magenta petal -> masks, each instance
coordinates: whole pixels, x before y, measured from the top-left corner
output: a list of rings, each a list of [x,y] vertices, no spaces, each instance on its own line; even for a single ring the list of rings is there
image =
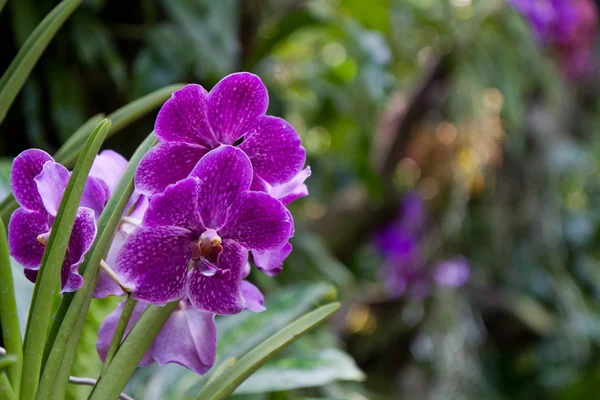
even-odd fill
[[[98,339],[96,345],[97,351],[102,361],[105,360],[117,325],[125,304],[125,300],[120,303],[118,307],[105,318],[98,332]],[[147,304],[138,301],[133,311],[125,332],[124,338],[129,332],[140,317],[147,306]],[[151,365],[153,361],[150,348],[144,355],[139,364],[141,366]]]
[[[39,270],[40,269],[31,269],[25,268],[24,270],[24,274],[27,279],[31,282],[34,283],[36,282]]]
[[[166,188],[164,193],[154,196],[151,201],[144,217],[143,224],[146,227],[159,226],[176,226],[198,231],[204,230],[202,223],[199,219],[198,206],[198,190],[200,182],[198,178],[194,177],[190,177]]]
[[[190,175],[201,179],[199,191],[199,211],[205,227],[217,229],[224,223],[227,209],[239,194],[249,189],[252,181],[252,167],[250,161],[243,151],[231,146],[222,146],[207,153],[196,166]]]
[[[39,193],[34,178],[41,173],[45,163],[49,161],[54,161],[51,156],[42,150],[34,149],[29,149],[19,154],[14,160],[11,172],[10,180],[13,194],[18,203],[23,207],[30,210],[43,211],[44,207]]]
[[[195,84],[189,84],[178,90],[173,93],[171,98],[165,102],[158,114],[155,125],[155,134],[161,142],[181,142],[201,145],[205,147],[213,147],[218,144],[215,140],[207,120],[207,92],[202,86]]]
[[[288,205],[297,199],[308,195],[308,189],[304,181],[311,175],[311,171],[310,167],[307,167],[302,170],[288,182],[269,188],[268,193],[272,196],[280,200],[284,205]]]
[[[94,211],[96,220],[97,218],[98,220],[104,208],[110,197],[110,191],[104,180],[90,176],[87,179],[81,198],[80,206],[88,208]]]
[[[205,147],[193,144],[172,142],[165,142],[160,144],[151,150],[144,156],[139,165],[135,175],[135,180],[136,188],[141,194],[152,195],[163,192],[168,185],[175,183],[187,177],[207,151]]]
[[[184,293],[187,272],[192,253],[191,245],[192,243],[191,232],[183,228],[158,226],[151,228],[139,228],[127,237],[117,258],[115,269],[121,283],[126,287],[132,289],[132,297],[156,305],[162,305],[182,297]]]
[[[201,375],[207,372],[214,364],[216,353],[217,333],[213,314],[194,309],[187,301],[181,301],[179,307],[169,318],[156,338],[152,346],[152,357],[160,366],[169,363],[175,363],[183,366]]]
[[[58,163],[52,161],[45,164],[40,174],[34,178],[34,180],[46,211],[52,216],[56,216],[58,209],[71,174],[65,167]]]
[[[284,245],[293,232],[293,222],[287,209],[277,200],[265,193],[248,191],[239,195],[229,209],[226,222],[219,232],[222,238],[233,239],[249,250],[257,250],[262,251],[276,249]]]
[[[100,273],[99,279],[94,291],[94,298],[103,298],[112,295],[121,296],[125,294],[115,281],[114,282],[103,270]],[[126,236],[121,230],[117,230],[113,239],[113,241],[106,257],[105,261],[109,266],[114,267],[116,264],[116,259]]]
[[[208,121],[218,141],[223,144],[233,144],[247,132],[248,126],[254,122],[256,118],[265,114],[268,107],[268,91],[258,76],[246,72],[242,72],[229,75],[221,80],[209,93],[207,105]]]
[[[273,250],[259,251],[252,251],[252,255],[254,263],[260,271],[269,276],[274,276],[282,271],[284,260],[288,257],[292,250],[292,246],[288,241],[281,247]]]
[[[284,183],[292,179],[302,168],[306,160],[306,151],[301,145],[301,140],[291,125],[281,118],[270,116],[260,116],[249,129],[240,147],[249,157],[256,173],[272,185]]]
[[[78,271],[79,266],[84,260],[85,255],[91,247],[96,237],[97,229],[93,210],[81,207],[77,212],[68,246],[68,251],[65,258],[61,272],[61,293],[74,291],[79,289],[83,284],[83,280]]]
[[[223,243],[223,253],[219,256],[218,268],[231,271],[228,279],[223,275],[217,274],[213,276],[205,276],[202,272],[195,268],[190,271],[188,277],[187,290],[187,294],[192,304],[196,309],[223,315],[229,315],[241,312],[246,306],[241,290],[242,271],[247,260],[247,251],[233,241],[225,240]]]
[[[107,185],[110,194],[112,194],[116,188],[129,162],[121,155],[111,150],[104,150],[96,156],[96,157],[90,171],[90,176],[100,179]]]
[[[23,208],[20,208],[12,213],[8,228],[8,242],[10,250],[10,255],[23,266],[37,269],[40,265],[45,248],[37,239],[38,236],[49,231],[45,212],[29,211]]]
[[[245,300],[246,304],[246,309],[252,312],[261,312],[265,310],[264,301],[264,297],[258,288],[254,285],[249,282],[245,280],[241,282],[241,286],[242,294]]]

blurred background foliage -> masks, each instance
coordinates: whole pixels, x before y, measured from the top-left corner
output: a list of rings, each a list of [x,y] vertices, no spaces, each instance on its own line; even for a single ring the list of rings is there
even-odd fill
[[[600,225],[600,102],[597,66],[581,77],[566,74],[556,53],[538,40],[524,16],[503,0],[132,0],[128,1],[88,0],[76,11],[42,57],[0,129],[0,196],[8,192],[7,178],[13,157],[30,146],[53,152],[94,113],[109,112],[153,90],[177,82],[196,82],[210,88],[227,73],[246,69],[259,75],[270,90],[270,113],[286,118],[302,137],[313,173],[308,182],[310,196],[292,205],[297,227],[293,254],[275,281],[253,273],[252,278],[266,293],[268,309],[263,315],[244,314],[219,321],[219,359],[213,373],[225,373],[228,361],[332,294],[332,288],[315,282],[332,283],[345,306],[331,324],[293,346],[240,387],[235,398],[254,399],[334,398],[345,399],[596,398],[600,385]],[[426,297],[390,296],[384,289],[380,267],[384,258],[373,244],[373,234],[395,218],[403,192],[416,192],[424,201],[428,222],[419,244],[424,270],[457,253],[468,258],[470,280],[460,288],[433,287]],[[10,0],[0,16],[0,69],[5,69],[29,34],[56,2],[51,0]],[[210,377],[199,378],[176,366],[140,369],[129,389],[137,399],[182,399]],[[106,145],[128,156],[153,126],[154,114],[107,141]],[[73,374],[93,376],[99,367],[93,327],[83,337]],[[97,325],[116,303],[112,300],[95,301],[90,319]],[[78,387],[69,395],[81,399],[87,389]],[[23,282],[20,291],[31,290]]]

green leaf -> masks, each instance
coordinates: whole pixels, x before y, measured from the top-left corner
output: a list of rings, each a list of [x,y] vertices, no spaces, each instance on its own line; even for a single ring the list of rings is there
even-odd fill
[[[151,111],[160,106],[169,98],[174,91],[179,89],[184,85],[180,84],[173,84],[160,89],[136,100],[118,109],[107,116],[112,122],[112,127],[107,137],[111,137]],[[89,133],[82,127],[74,134],[69,139],[57,152],[54,157],[56,161],[68,167],[73,163],[79,153],[81,147],[85,141]],[[88,125],[89,121],[84,125]]]
[[[9,254],[9,250],[5,227],[0,219],[0,320],[1,330],[4,345],[8,355],[15,358],[14,363],[9,367],[7,372],[9,380],[13,388],[18,392],[21,378],[22,349],[20,329],[11,267]]]
[[[82,272],[84,283],[83,287],[76,292],[71,301],[63,300],[69,305],[65,313],[65,307],[61,306],[55,318],[48,341],[49,354],[48,359],[44,367],[37,398],[44,399],[53,397],[64,398],[68,381],[68,373],[61,379],[57,378],[60,373],[70,369],[76,354],[79,338],[84,325],[79,316],[87,314],[100,273],[99,266],[101,260],[106,256],[114,236],[133,190],[133,176],[141,159],[156,142],[155,137],[152,132],[138,148],[132,157],[113,195],[107,204],[98,221],[98,233],[92,249],[88,253],[83,264],[80,268]],[[56,331],[56,337],[52,336]]]
[[[268,392],[289,390],[307,387],[319,387],[340,380],[362,381],[365,377],[352,358],[341,350],[334,348],[329,348],[302,354],[295,354],[291,357],[284,357],[269,363],[252,375],[235,390],[235,394],[254,394]]]
[[[15,393],[10,384],[6,374],[2,373],[0,373],[0,400],[16,400],[17,398],[16,394]]]
[[[150,306],[146,309],[140,318],[128,334],[106,371],[99,379],[97,385],[90,396],[90,400],[101,400],[117,398],[124,388],[146,351],[150,346],[161,329],[171,314],[179,304],[179,300],[168,304],[162,307]]]
[[[339,309],[339,303],[332,303],[321,307],[305,315],[272,336],[243,357],[229,369],[203,388],[203,389],[195,399],[206,399],[215,400],[227,398],[238,386],[276,354],[288,345],[322,322]]]
[[[110,120],[104,120],[96,128],[86,143],[74,169],[62,199],[41,264],[35,287],[25,335],[23,369],[20,399],[26,400],[32,399],[37,389],[45,341],[50,324],[53,300],[55,294],[59,286],[60,278],[60,271],[66,252],[71,233],[83,190],[92,164],[110,128]]]
[[[0,80],[0,123],[2,122],[8,110],[34,67],[44,51],[57,32],[66,20],[79,5],[82,0],[64,0],[53,9],[36,28],[29,37]]]
[[[0,356],[0,373],[3,373],[4,370],[11,366],[13,366],[17,363],[18,359],[16,356],[9,354],[4,356]]]

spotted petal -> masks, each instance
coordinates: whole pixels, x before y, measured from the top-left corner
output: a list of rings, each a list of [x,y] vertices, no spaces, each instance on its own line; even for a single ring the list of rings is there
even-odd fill
[[[146,227],[161,226],[176,226],[198,231],[203,231],[203,225],[199,218],[198,205],[198,191],[200,183],[199,179],[195,177],[190,177],[166,188],[164,193],[154,196],[151,201],[144,217],[143,224]]]
[[[242,72],[229,75],[221,80],[210,92],[208,96],[207,107],[208,121],[218,141],[223,144],[233,144],[246,133],[247,129],[259,116],[264,115],[268,107],[268,91],[258,76],[246,72]]]
[[[216,353],[217,334],[214,319],[214,314],[201,311],[195,309],[185,300],[180,302],[179,308],[171,315],[156,338],[152,346],[152,357],[160,366],[169,363],[175,363],[183,366],[201,375],[207,372],[214,364]]]
[[[196,166],[190,175],[198,177],[201,181],[199,191],[199,211],[205,227],[217,229],[224,223],[227,210],[239,194],[249,189],[252,181],[252,167],[249,159],[240,149],[230,146],[221,146],[205,155]]]
[[[10,255],[23,266],[35,269],[39,268],[45,248],[37,239],[38,236],[45,233],[49,230],[45,212],[30,211],[23,208],[19,208],[12,214],[8,228],[8,240],[10,251]]]
[[[284,205],[288,205],[297,199],[308,195],[308,188],[304,181],[311,175],[311,171],[310,167],[306,167],[289,181],[285,183],[273,186],[267,192],[281,201]]]
[[[273,250],[257,251],[252,251],[252,255],[254,263],[261,272],[268,276],[274,276],[280,273],[283,268],[283,262],[288,257],[292,250],[292,246],[288,241],[281,247]]]
[[[207,120],[207,92],[202,86],[195,84],[189,84],[178,90],[173,93],[171,98],[165,102],[158,114],[155,125],[155,133],[161,142],[181,142],[201,145],[205,147],[213,148],[218,144],[215,140]]]
[[[125,294],[115,281],[114,281],[103,271],[101,270],[97,285],[94,290],[94,298],[103,298],[111,295],[120,296]],[[123,244],[126,234],[119,230],[117,230],[114,237],[105,260],[108,265],[112,267],[116,266],[116,258]]]
[[[255,172],[271,185],[284,183],[291,180],[302,168],[306,160],[306,151],[301,145],[300,138],[291,125],[281,118],[270,116],[261,116],[251,125],[240,147],[250,157]]]
[[[231,270],[228,280],[226,275],[216,274],[212,276],[206,276],[202,272],[195,268],[190,271],[188,277],[187,290],[187,294],[192,304],[196,309],[218,314],[227,315],[239,313],[245,308],[246,304],[241,289],[242,272],[247,259],[247,251],[233,241],[225,240],[223,243],[223,252],[219,258],[218,267],[224,270]]]
[[[43,211],[44,209],[41,196],[38,192],[34,178],[41,173],[45,163],[49,161],[54,161],[51,156],[42,150],[34,149],[29,149],[19,154],[14,160],[11,172],[10,180],[13,194],[18,203],[23,207],[30,210]]]
[[[247,249],[260,251],[276,249],[284,245],[293,232],[293,223],[286,208],[277,200],[265,193],[246,191],[238,196],[229,209],[226,223],[219,231],[222,238],[228,238],[236,241]]]
[[[92,245],[96,236],[97,231],[94,214],[92,210],[82,207],[78,209],[68,246],[68,251],[65,258],[61,272],[61,293],[74,291],[79,289],[83,284],[83,279],[78,271],[79,266],[84,260],[85,255]]]
[[[175,183],[187,177],[194,168],[198,162],[206,153],[207,149],[199,145],[193,144],[174,142],[165,142],[160,144],[148,152],[142,159],[135,175],[135,180],[136,188],[139,192],[150,196],[164,191],[168,185]]]
[[[188,267],[192,254],[191,246],[192,240],[190,230],[177,227],[156,226],[152,228],[139,228],[127,237],[117,258],[115,271],[121,283],[133,291],[132,297],[156,305],[162,305],[182,297],[184,293],[185,283]]]
[[[241,282],[241,286],[242,294],[245,300],[246,304],[246,309],[252,312],[261,312],[265,310],[264,302],[264,298],[261,292],[256,286],[249,282],[245,280]]]

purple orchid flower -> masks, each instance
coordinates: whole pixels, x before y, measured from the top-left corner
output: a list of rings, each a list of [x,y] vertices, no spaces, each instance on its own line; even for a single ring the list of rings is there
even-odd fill
[[[140,362],[139,366],[146,366],[152,364],[155,360],[160,366],[169,363],[175,363],[183,366],[201,375],[207,372],[214,364],[216,352],[217,333],[213,314],[194,309],[188,300],[184,299],[171,315]],[[115,310],[106,317],[98,332],[97,350],[100,358],[104,361],[108,352],[116,327],[124,307],[125,300]],[[148,305],[141,302],[137,302],[126,330],[126,335],[140,317]]]
[[[509,3],[526,18],[537,41],[558,55],[566,75],[573,78],[584,75],[592,70],[594,66],[594,59],[592,49],[594,44],[597,21],[597,10],[592,0],[510,0]]]
[[[135,176],[136,188],[145,195],[154,195],[163,192],[169,184],[175,183],[189,176],[197,163],[207,152],[222,145],[235,145],[239,143],[238,148],[245,152],[251,161],[257,180],[275,186],[287,183],[297,175],[305,164],[306,153],[295,130],[283,119],[265,115],[268,105],[268,93],[260,78],[250,73],[243,72],[229,75],[220,81],[209,93],[200,85],[190,84],[173,93],[172,97],[163,105],[156,119],[155,133],[160,143],[143,158]]]
[[[47,240],[71,173],[43,150],[31,149],[23,152],[15,158],[11,174],[11,184],[15,198],[21,207],[13,213],[8,229],[11,254],[25,269],[25,274],[31,281],[35,282]],[[61,272],[61,292],[70,292],[79,289],[84,282],[78,272],[78,268],[93,243],[96,233],[96,222],[115,188],[127,165],[127,161],[119,154],[109,150],[105,150],[97,156],[93,164],[84,189]],[[95,297],[103,297],[109,294],[123,294],[115,283],[110,283],[95,292]],[[106,282],[109,278],[102,274],[99,282]],[[119,241],[115,240],[112,250],[113,254]]]
[[[440,262],[434,271],[433,278],[439,286],[455,288],[462,286],[468,281],[470,274],[470,269],[468,261],[464,256],[457,256],[450,259]]]
[[[287,242],[293,233],[293,223],[291,215],[281,202],[266,193],[250,191],[253,174],[253,169],[249,157],[239,148],[225,145],[207,153],[189,173],[189,177],[167,187],[164,193],[153,197],[140,227],[126,238],[117,259],[115,270],[122,284],[132,290],[132,297],[156,305],[163,305],[167,302],[179,299],[186,295],[196,309],[219,314],[234,314],[243,310],[247,303],[242,290],[249,287],[242,282],[249,251],[263,251],[280,249]]]

